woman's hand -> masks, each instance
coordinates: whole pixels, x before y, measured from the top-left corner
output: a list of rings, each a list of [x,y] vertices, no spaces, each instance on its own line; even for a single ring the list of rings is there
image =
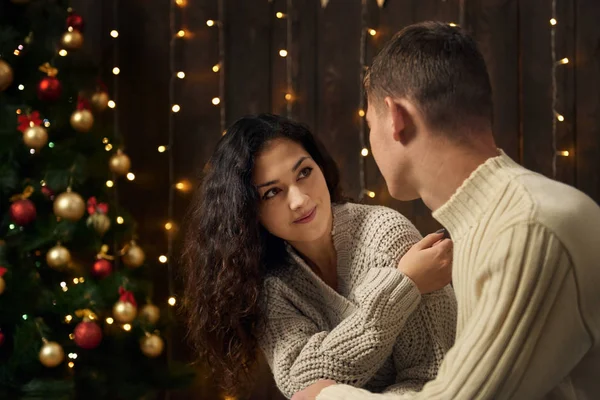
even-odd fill
[[[319,394],[325,388],[336,384],[336,382],[332,380],[320,380],[315,383],[309,386],[303,390],[295,394],[290,400],[314,400]]]
[[[434,233],[427,236],[417,243],[399,260],[398,269],[415,283],[421,294],[426,294],[441,289],[451,282],[452,272],[452,254],[453,244],[450,239],[444,239],[444,233]]]

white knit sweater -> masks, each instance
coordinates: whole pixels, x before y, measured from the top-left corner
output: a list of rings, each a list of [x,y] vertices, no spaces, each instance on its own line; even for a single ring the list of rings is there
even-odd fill
[[[591,400],[600,398],[600,207],[580,191],[527,170],[502,153],[481,165],[443,207],[435,211],[434,216],[449,230],[454,242],[453,280],[459,306],[456,343],[446,356],[436,379],[426,384],[420,393],[400,395],[373,394],[347,385],[334,385],[323,390],[317,400],[450,399],[548,399]]]
[[[333,240],[337,255],[338,291],[333,289],[322,281],[289,245],[293,265],[279,273],[265,279],[265,294],[266,324],[259,340],[279,388],[287,397],[320,379],[329,379],[378,392],[396,383],[398,392],[420,389],[424,383],[435,377],[443,356],[455,340],[456,306],[453,290],[449,287],[430,295],[421,296],[413,282],[397,270],[398,261],[412,245],[422,238],[410,221],[396,211],[386,208],[347,203],[333,206]]]

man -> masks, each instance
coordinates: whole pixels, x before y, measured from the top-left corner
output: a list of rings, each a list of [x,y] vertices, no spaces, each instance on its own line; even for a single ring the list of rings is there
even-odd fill
[[[422,198],[437,220],[447,228],[454,241],[453,279],[458,303],[457,335],[455,345],[447,354],[435,380],[426,384],[420,392],[405,394],[376,394],[330,381],[320,381],[296,395],[294,399],[418,399],[600,399],[600,207],[578,190],[525,169],[496,148],[492,134],[492,112],[491,89],[485,63],[473,40],[458,29],[441,23],[426,22],[407,27],[393,38],[375,59],[365,81],[369,103],[370,140],[373,154],[393,197],[403,200]]]

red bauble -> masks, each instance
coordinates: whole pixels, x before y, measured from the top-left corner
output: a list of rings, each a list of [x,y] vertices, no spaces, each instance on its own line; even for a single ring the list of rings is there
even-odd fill
[[[67,18],[66,25],[67,23],[67,28],[71,27],[75,30],[82,31],[84,27],[84,23],[83,18],[79,15],[75,13],[71,13]]]
[[[0,329],[0,347],[2,346],[5,340],[5,336],[3,332]]]
[[[41,187],[41,191],[44,195],[44,196],[52,200],[54,199],[54,195],[55,195],[54,191],[47,186],[43,186]]]
[[[37,90],[38,98],[43,101],[55,101],[59,99],[62,92],[62,85],[60,81],[55,77],[48,76],[44,78],[38,83]]]
[[[83,321],[76,326],[74,330],[74,340],[76,344],[80,347],[84,349],[91,349],[95,348],[99,345],[101,341],[103,336],[102,331],[98,324],[94,322],[90,321]]]
[[[100,278],[98,279],[104,278],[111,274],[113,268],[111,262],[107,260],[103,259],[98,259],[93,265],[91,270],[91,274],[96,278]]]
[[[13,202],[10,207],[10,215],[12,220],[18,225],[26,225],[35,220],[36,216],[36,210],[35,206],[31,200],[27,199],[20,199]]]

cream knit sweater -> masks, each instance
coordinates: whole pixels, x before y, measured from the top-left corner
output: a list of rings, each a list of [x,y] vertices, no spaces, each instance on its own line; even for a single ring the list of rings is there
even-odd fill
[[[277,386],[288,397],[319,379],[330,379],[379,392],[398,381],[399,390],[409,391],[420,389],[424,383],[435,377],[443,356],[455,340],[456,304],[452,289],[448,287],[431,295],[421,296],[413,282],[397,270],[398,261],[411,246],[422,238],[412,223],[396,211],[386,208],[347,203],[333,206],[333,240],[337,255],[338,288],[337,292],[322,281],[292,248],[288,247],[294,264],[280,273],[266,279],[265,286],[266,325],[258,340],[274,375]]]
[[[600,399],[600,208],[588,197],[574,188],[551,180],[523,168],[503,153],[479,167],[444,206],[434,212],[434,217],[448,229],[454,241],[453,280],[458,302],[457,342],[446,356],[436,379],[426,384],[420,393],[400,395],[377,395],[345,385],[334,385],[323,390],[317,400],[440,399]]]

